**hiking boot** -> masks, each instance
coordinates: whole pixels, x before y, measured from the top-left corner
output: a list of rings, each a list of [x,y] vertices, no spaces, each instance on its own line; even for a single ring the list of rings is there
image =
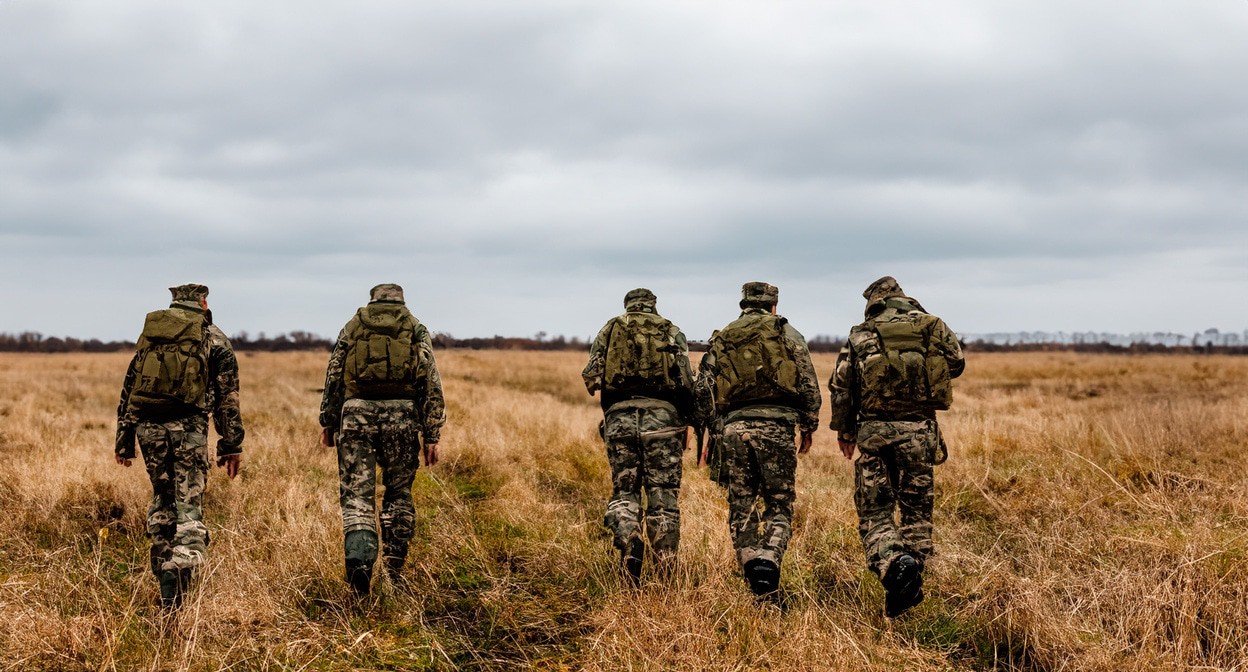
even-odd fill
[[[344,542],[346,571],[346,579],[357,595],[364,595],[369,594],[373,568],[376,559],[378,546],[376,533],[370,530],[355,530],[346,534]]]
[[[756,558],[746,563],[743,569],[744,577],[749,585],[751,590],[756,596],[765,597],[773,595],[779,589],[780,569],[777,564],[769,560],[761,558]]]
[[[621,550],[621,564],[625,573],[634,587],[640,585],[644,561],[644,552],[645,548],[644,543],[640,538],[634,538],[628,542],[627,547]]]
[[[922,566],[910,555],[903,554],[892,562],[882,581],[886,590],[885,605],[885,615],[889,618],[895,618],[924,600],[922,589]]]
[[[385,552],[383,557],[385,562],[387,575],[394,584],[399,585],[403,582],[401,572],[405,564],[409,549],[409,543],[405,540],[388,539],[384,541]]]
[[[159,576],[160,600],[161,607],[166,609],[175,610],[180,607],[182,598],[182,583],[178,572],[174,570],[162,570]]]
[[[347,560],[346,565],[346,579],[349,584],[355,593],[359,596],[367,595],[370,591],[372,574],[372,565],[366,565],[356,560]]]

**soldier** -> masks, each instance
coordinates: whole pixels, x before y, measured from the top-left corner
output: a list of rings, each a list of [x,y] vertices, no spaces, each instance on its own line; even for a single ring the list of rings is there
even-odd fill
[[[729,476],[723,446],[723,421],[716,415],[713,394],[713,385],[703,385],[699,384],[694,386],[699,418],[705,428],[704,432],[699,432],[698,442],[700,450],[698,465],[707,467],[710,480],[725,489],[729,487]],[[704,370],[711,355],[708,351],[704,352],[698,368],[699,373]]]
[[[742,287],[741,317],[712,335],[709,350],[699,370],[699,386],[713,401],[716,414],[723,425],[722,449],[728,472],[729,526],[740,569],[754,594],[768,597],[778,590],[782,559],[790,537],[796,474],[795,429],[801,433],[797,452],[808,453],[817,427],[821,399],[816,375],[804,337],[776,312],[778,288],[763,282],[749,282]]]
[[[320,417],[322,444],[337,449],[340,480],[340,502],[343,520],[346,579],[357,595],[368,594],[378,550],[376,499],[376,468],[381,466],[384,490],[381,519],[381,537],[386,569],[392,581],[399,582],[416,522],[411,490],[421,454],[429,467],[438,462],[438,444],[445,417],[444,399],[429,332],[406,308],[402,288],[395,284],[380,284],[371,290],[369,304],[359,309],[339,334],[328,363]]]
[[[687,442],[687,425],[694,418],[693,385],[685,335],[673,324],[656,312],[656,296],[649,289],[637,288],[625,294],[625,313],[609,320],[591,345],[589,361],[581,374],[590,396],[600,390],[604,419],[601,428],[612,473],[613,489],[603,523],[613,533],[615,547],[620,550],[622,567],[634,583],[640,581],[647,545],[660,572],[669,573],[675,561],[680,535],[679,489],[682,475],[682,454]]]
[[[943,462],[947,454],[936,420],[936,411],[948,409],[952,400],[951,380],[964,372],[964,358],[956,336],[940,319],[927,313],[915,299],[906,296],[894,278],[886,276],[872,283],[863,294],[867,302],[864,322],[854,327],[837,360],[834,376],[830,381],[832,412],[831,429],[838,431],[838,443],[847,460],[859,449],[859,456],[855,464],[855,502],[859,518],[859,528],[868,566],[877,574],[886,590],[885,613],[893,618],[923,601],[922,576],[925,561],[932,553],[933,465]],[[900,525],[894,520],[899,509]]]
[[[162,607],[178,608],[197,568],[203,564],[209,539],[201,508],[209,463],[207,427],[209,413],[220,437],[216,449],[217,466],[224,466],[231,480],[239,473],[244,432],[239,406],[238,362],[227,338],[213,322],[207,303],[208,287],[197,284],[188,284],[170,288],[173,300],[169,308],[149,313],[123,383],[118,410],[115,462],[125,467],[131,466],[137,440],[154,492],[148,512],[151,569],[159,581]]]

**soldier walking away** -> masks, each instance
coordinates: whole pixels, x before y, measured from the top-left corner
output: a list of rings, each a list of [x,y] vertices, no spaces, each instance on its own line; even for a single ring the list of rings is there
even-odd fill
[[[797,454],[809,452],[821,404],[817,378],[804,337],[776,312],[778,288],[759,281],[743,285],[740,317],[713,335],[699,371],[699,386],[713,401],[716,415],[723,424],[722,448],[728,475],[729,525],[739,564],[752,591],[758,596],[771,596],[778,590],[782,560],[790,538]],[[800,442],[795,447],[795,432],[800,433]]]
[[[868,566],[877,574],[886,590],[885,614],[895,618],[923,600],[923,572],[925,561],[932,553],[933,465],[942,463],[948,455],[936,420],[936,411],[949,409],[952,401],[952,380],[964,371],[964,358],[957,338],[941,319],[927,313],[915,299],[906,296],[894,278],[886,276],[872,283],[862,294],[867,301],[864,322],[852,328],[846,345],[841,350],[830,385],[832,412],[831,429],[838,431],[838,443],[847,460],[859,451],[855,467],[855,503],[859,518],[859,528]]]
[[[640,288],[629,291],[624,298],[625,313],[609,320],[591,344],[589,360],[581,375],[591,396],[599,390],[604,417],[601,429],[612,473],[613,489],[603,523],[613,533],[615,547],[620,550],[622,567],[634,584],[640,582],[647,546],[660,573],[670,573],[676,558],[680,535],[679,491],[682,475],[682,454],[687,444],[687,426],[694,418],[693,383],[685,335],[676,326],[656,312],[656,296],[648,289]]]
[[[358,596],[368,594],[379,547],[376,502],[377,467],[381,468],[384,491],[380,516],[381,543],[386,569],[392,581],[399,582],[416,522],[411,490],[421,454],[430,468],[438,461],[438,443],[445,416],[445,404],[429,332],[405,306],[402,287],[395,284],[379,284],[371,290],[369,303],[356,312],[339,334],[328,363],[320,416],[322,445],[337,448],[340,483],[340,502],[343,521],[346,580]]]
[[[123,384],[118,411],[115,461],[126,468],[132,465],[137,440],[154,491],[148,513],[151,569],[159,581],[161,605],[172,610],[180,606],[196,569],[203,564],[210,535],[203,522],[202,505],[210,459],[207,442],[207,422],[210,414],[219,437],[216,449],[217,465],[225,467],[231,480],[239,473],[244,432],[239,406],[239,384],[237,360],[226,335],[214,324],[207,303],[208,287],[197,284],[188,284],[170,288],[173,300],[169,308],[148,313]]]

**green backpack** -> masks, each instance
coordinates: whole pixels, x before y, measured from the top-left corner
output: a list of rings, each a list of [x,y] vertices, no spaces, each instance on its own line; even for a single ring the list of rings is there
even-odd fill
[[[784,331],[787,319],[770,314],[746,314],[712,336],[710,348],[716,363],[716,412],[723,413],[746,405],[769,404],[792,406],[799,398],[797,365]]]
[[[614,319],[611,329],[605,355],[603,382],[604,391],[613,392],[626,392],[675,390],[679,386],[680,373],[677,369],[676,355],[679,351],[674,335],[675,329],[671,322],[657,314],[640,312],[628,312]]]
[[[177,308],[171,308],[150,312],[146,317],[144,327],[137,344],[136,367],[137,374],[129,397],[128,406],[138,417],[162,416],[199,407],[205,400],[208,382],[208,363],[209,343],[206,316],[200,312]]]
[[[359,309],[346,335],[346,352],[344,364],[345,397],[377,400],[386,399],[412,399],[416,397],[425,368],[419,358],[419,346],[426,329],[403,304],[376,302]]]
[[[952,403],[952,387],[948,363],[933,341],[933,332],[939,320],[934,316],[917,311],[909,311],[892,317],[885,321],[872,321],[854,328],[860,332],[865,330],[869,339],[878,341],[878,348],[869,348],[861,360],[862,405],[864,410],[876,412],[897,413],[948,409]]]

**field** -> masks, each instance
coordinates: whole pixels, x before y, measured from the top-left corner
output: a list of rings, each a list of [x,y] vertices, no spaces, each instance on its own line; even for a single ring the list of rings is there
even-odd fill
[[[244,472],[235,482],[214,469],[205,506],[213,543],[200,586],[180,613],[163,618],[147,563],[144,515],[150,486],[140,465],[125,470],[111,461],[115,406],[127,355],[0,355],[0,670],[430,669],[767,670],[1248,670],[1248,358],[1047,354],[971,354],[954,409],[942,417],[951,459],[937,470],[936,543],[924,605],[892,624],[882,618],[882,589],[864,568],[852,502],[852,472],[825,426],[800,464],[795,532],[785,566],[783,606],[759,605],[736,574],[726,529],[724,496],[686,456],[680,573],[669,583],[627,589],[613,571],[611,542],[599,523],[609,488],[607,462],[595,429],[602,413],[579,383],[580,353],[439,352],[449,406],[442,465],[419,472],[414,490],[419,525],[403,591],[381,580],[368,600],[349,601],[342,574],[335,460],[315,439],[324,353],[240,355],[247,439]],[[822,355],[815,360],[824,383],[834,360]]]

